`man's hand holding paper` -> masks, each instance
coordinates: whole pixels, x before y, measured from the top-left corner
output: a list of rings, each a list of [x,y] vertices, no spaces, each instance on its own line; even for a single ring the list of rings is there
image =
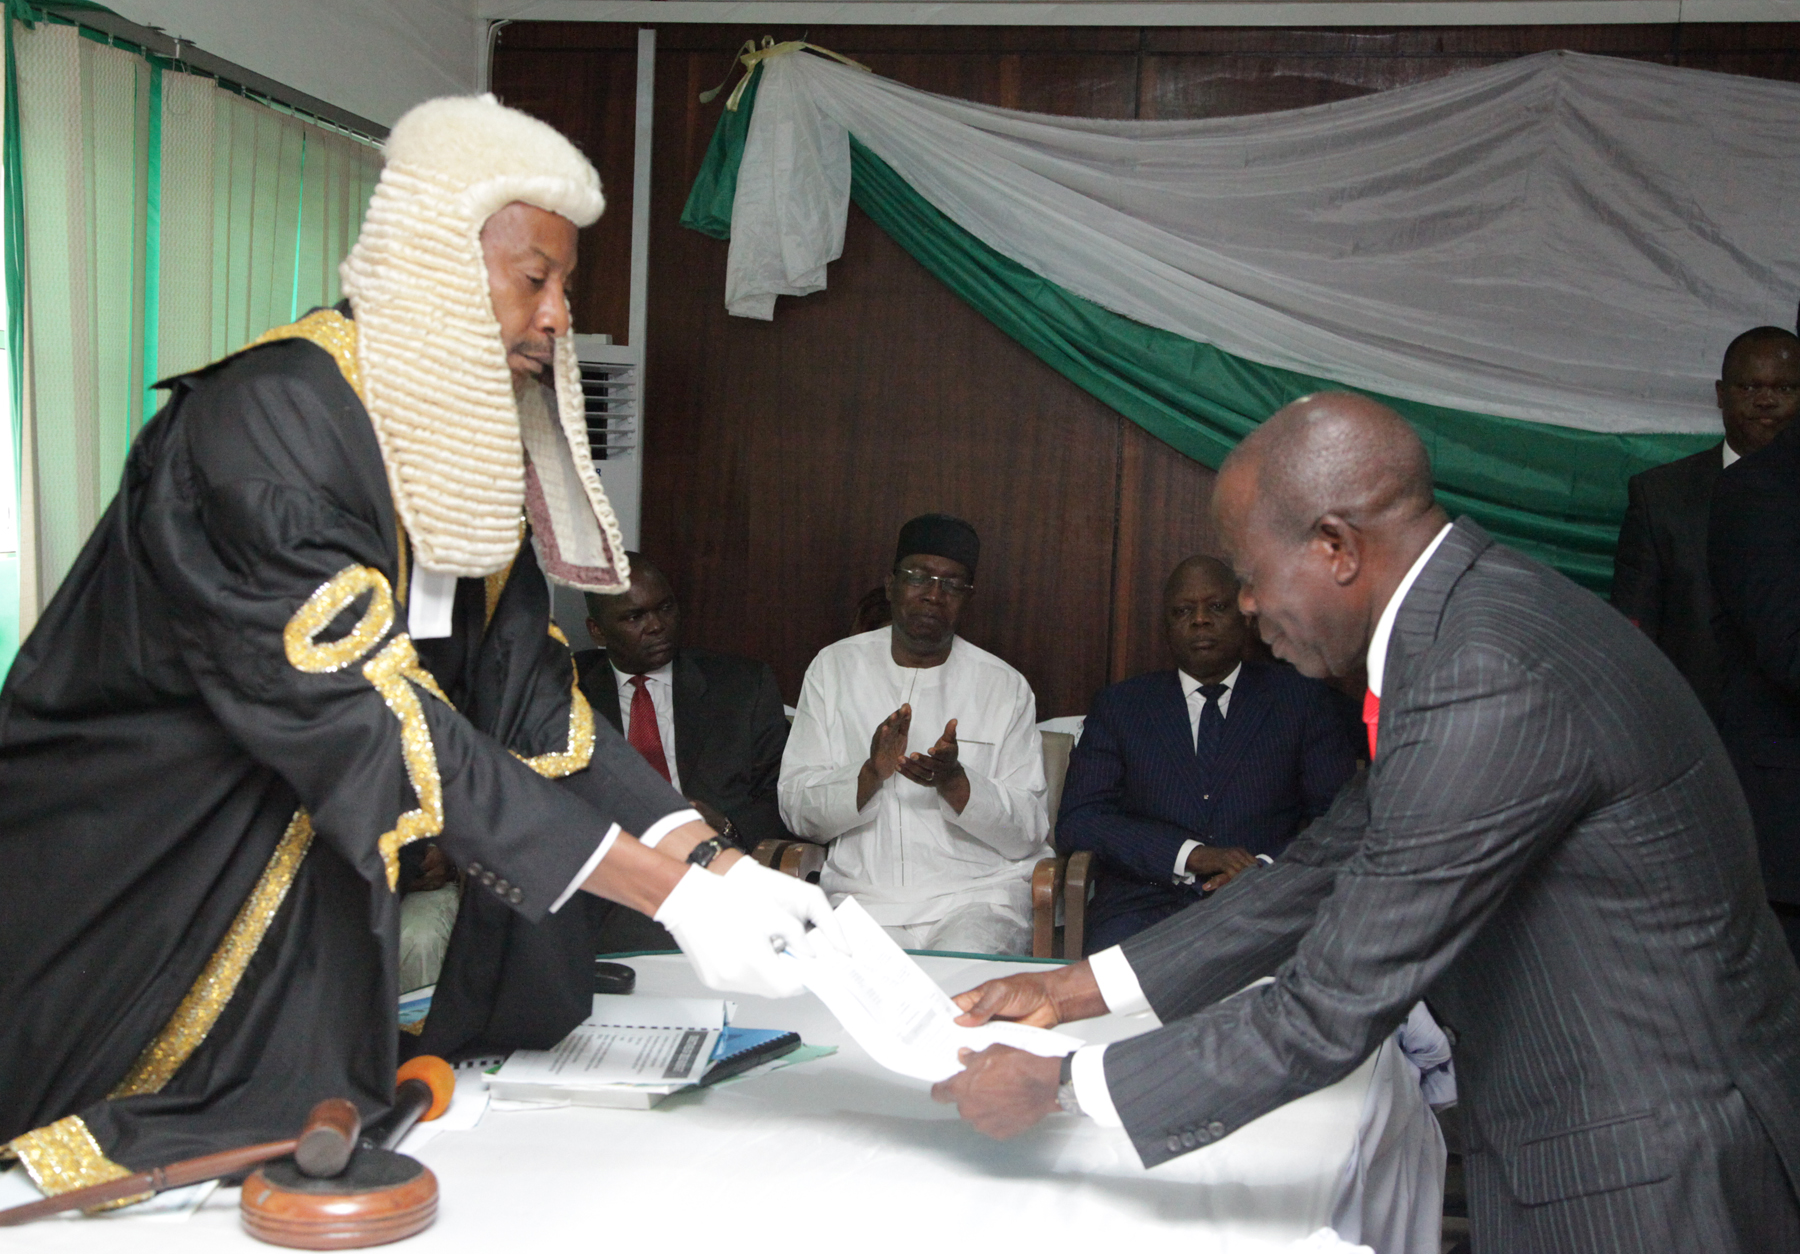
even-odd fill
[[[842,948],[833,952],[815,944],[809,954],[796,956],[796,965],[808,988],[820,997],[854,1039],[881,1065],[900,1074],[933,1081],[944,1080],[962,1070],[964,1055],[1000,1043],[1034,1056],[1057,1058],[1081,1046],[1081,1040],[1017,1022],[995,1022],[980,1026],[960,1025],[957,1006],[882,930],[853,898],[848,898],[834,911]]]

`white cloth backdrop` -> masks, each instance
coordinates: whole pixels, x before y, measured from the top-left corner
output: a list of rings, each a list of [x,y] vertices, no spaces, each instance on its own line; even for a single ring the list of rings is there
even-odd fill
[[[799,52],[766,61],[737,183],[726,296],[731,313],[769,319],[776,295],[818,291],[842,246],[850,177],[848,134],[882,158],[929,202],[988,245],[1070,291],[1126,316],[1259,362],[1429,404],[1603,432],[1697,432],[1717,429],[1711,383],[1730,335],[1760,322],[1791,326],[1800,289],[1800,85],[1567,53],[1546,53],[1350,101],[1267,115],[1167,122],[1104,121],[1025,114],[942,97]]]

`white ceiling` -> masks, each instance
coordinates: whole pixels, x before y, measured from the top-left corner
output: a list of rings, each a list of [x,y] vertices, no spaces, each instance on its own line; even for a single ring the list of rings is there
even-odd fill
[[[474,0],[107,0],[108,6],[126,19],[192,42],[208,52],[379,123],[390,126],[408,106],[434,96],[471,92],[477,85],[483,23],[476,17]]]

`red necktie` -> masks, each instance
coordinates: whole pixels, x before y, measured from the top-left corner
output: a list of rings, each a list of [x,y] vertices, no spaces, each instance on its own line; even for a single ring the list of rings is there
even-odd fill
[[[1362,717],[1366,727],[1371,762],[1376,752],[1379,718],[1380,698],[1370,690],[1366,690]],[[634,701],[634,728],[636,715]]]
[[[670,775],[655,708],[647,686],[647,677],[641,674],[632,677],[630,681],[635,690],[631,702],[628,741],[665,780],[670,780]]]

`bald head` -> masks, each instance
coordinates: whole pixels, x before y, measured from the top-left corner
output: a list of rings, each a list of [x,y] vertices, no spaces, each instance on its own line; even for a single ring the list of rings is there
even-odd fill
[[[1396,412],[1367,398],[1343,393],[1322,393],[1303,398],[1278,411],[1234,450],[1221,468],[1214,495],[1214,512],[1241,586],[1239,601],[1243,613],[1257,615],[1259,630],[1275,652],[1312,677],[1352,674],[1361,667],[1373,626],[1405,571],[1447,520],[1433,496],[1430,460],[1419,437]]]
[[[1423,444],[1409,424],[1391,409],[1367,398],[1349,393],[1319,393],[1298,400],[1275,413],[1235,449],[1221,469],[1222,474],[1239,462],[1249,468],[1256,484],[1256,506],[1263,522],[1296,539],[1304,536],[1320,516],[1333,513],[1358,526],[1394,519],[1417,518],[1435,509],[1430,462]]]

